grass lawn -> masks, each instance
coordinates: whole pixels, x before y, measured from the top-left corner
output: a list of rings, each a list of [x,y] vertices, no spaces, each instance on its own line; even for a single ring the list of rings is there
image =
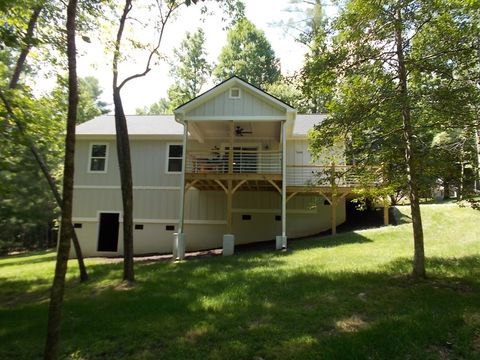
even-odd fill
[[[192,260],[179,263],[143,261],[136,264],[137,285],[130,289],[121,286],[122,264],[93,259],[86,261],[92,279],[86,284],[78,284],[76,262],[70,262],[63,319],[61,357],[71,359],[391,359],[480,359],[480,212],[451,205],[424,205],[422,209],[429,280],[414,283],[409,277],[412,252],[411,225],[407,222],[401,225],[341,234],[335,237],[313,238],[290,242],[288,252],[253,252],[227,258],[215,257]],[[33,359],[41,357],[46,327],[48,292],[54,267],[54,252],[0,257],[0,359]],[[403,219],[408,220],[408,208],[400,208]]]

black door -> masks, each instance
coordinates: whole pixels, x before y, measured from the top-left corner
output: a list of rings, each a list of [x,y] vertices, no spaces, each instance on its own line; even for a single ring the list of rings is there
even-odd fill
[[[98,251],[105,251],[116,252],[118,244],[119,220],[119,213],[100,213],[100,220],[98,240]]]

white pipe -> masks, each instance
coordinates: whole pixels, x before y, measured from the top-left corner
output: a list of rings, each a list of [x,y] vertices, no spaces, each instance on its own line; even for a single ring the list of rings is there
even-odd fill
[[[180,207],[179,220],[178,233],[182,235],[184,228],[184,217],[185,195],[185,182],[186,160],[187,150],[188,128],[188,123],[186,120],[184,123],[184,129],[182,149],[182,168],[180,186],[181,184],[180,199]]]
[[[287,180],[286,163],[286,123],[284,120],[281,124],[282,138],[282,235],[285,239],[286,235],[286,189],[287,183],[286,185]]]

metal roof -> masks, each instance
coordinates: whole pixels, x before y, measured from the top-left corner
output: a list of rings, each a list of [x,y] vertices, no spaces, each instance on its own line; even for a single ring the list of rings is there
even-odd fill
[[[183,135],[183,126],[175,121],[173,115],[127,115],[127,126],[130,135]],[[81,124],[76,127],[76,134],[81,135],[116,135],[115,120],[114,115],[103,115]]]
[[[327,118],[327,114],[297,114],[292,133],[293,136],[303,136],[307,135],[308,131],[314,128],[315,125],[321,123]]]
[[[130,135],[179,135],[183,135],[183,126],[174,120],[174,115],[127,115],[127,126]],[[103,115],[81,124],[76,127],[76,135],[116,135],[115,122],[114,115]],[[293,137],[301,137],[306,135],[309,129],[313,129],[314,125],[322,122],[328,116],[325,114],[297,114],[292,133]]]

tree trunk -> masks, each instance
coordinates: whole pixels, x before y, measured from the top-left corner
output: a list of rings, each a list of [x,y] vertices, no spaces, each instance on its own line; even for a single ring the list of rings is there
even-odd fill
[[[70,246],[70,242],[72,238],[72,212],[74,169],[75,135],[75,129],[77,116],[78,94],[78,89],[76,67],[76,47],[75,40],[77,0],[70,0],[67,9],[67,21],[66,25],[67,33],[67,48],[69,81],[69,90],[67,124],[66,135],[63,186],[63,194],[62,213],[60,235],[60,240],[58,246],[56,265],[50,300],[48,322],[46,345],[44,355],[44,359],[48,360],[57,358],[60,332],[61,319],[65,282],[65,277],[67,269]]]
[[[477,162],[477,170],[475,178],[475,182],[476,186],[475,188],[475,192],[479,192],[480,190],[480,119],[478,119],[479,115],[477,115],[477,118],[476,126],[474,127],[475,135],[476,148]],[[477,109],[477,114],[480,112]]]
[[[459,201],[463,200],[464,189],[464,185],[465,179],[464,181],[465,173],[464,154],[463,144],[462,147],[460,150],[461,153],[460,158],[460,175],[459,190],[457,198],[458,202]]]
[[[129,282],[134,282],[133,240],[133,189],[131,163],[130,149],[126,119],[124,112],[119,89],[115,87],[113,93],[115,112],[116,135],[117,151],[121,182],[123,209],[123,227],[124,249],[124,270],[123,279]]]
[[[112,64],[113,76],[113,96],[115,112],[116,137],[117,151],[119,166],[122,194],[123,210],[123,227],[124,249],[124,269],[123,280],[134,283],[133,239],[133,186],[131,164],[130,148],[127,124],[120,93],[121,88],[118,84],[118,63],[121,52],[120,47],[126,20],[128,14],[132,8],[132,0],[126,0],[122,15],[120,19],[115,45],[114,55]]]
[[[400,103],[402,112],[403,134],[405,144],[405,157],[407,178],[413,229],[414,244],[413,277],[426,278],[423,230],[419,200],[418,181],[416,169],[416,164],[413,133],[411,118],[411,111],[408,93],[408,83],[406,67],[404,56],[403,32],[401,8],[400,5],[397,10],[397,15],[395,27],[396,48],[398,63],[398,71]]]
[[[14,121],[23,139],[27,142],[27,146],[37,162],[46,179],[59,208],[62,209],[62,200],[55,181],[49,170],[47,165],[40,152],[31,138],[28,137],[24,124],[15,115],[7,99],[1,94],[2,100],[10,116]],[[24,40],[24,47],[22,48],[16,63],[12,77],[9,84],[9,89],[16,89],[19,81],[20,75],[23,70],[25,62],[30,51],[36,25],[40,14],[43,9],[43,5],[39,5],[33,9],[29,22]],[[80,282],[88,281],[88,274],[84,262],[83,256],[77,235],[71,223],[72,228],[71,232],[72,236],[72,240],[77,258],[80,274]]]

